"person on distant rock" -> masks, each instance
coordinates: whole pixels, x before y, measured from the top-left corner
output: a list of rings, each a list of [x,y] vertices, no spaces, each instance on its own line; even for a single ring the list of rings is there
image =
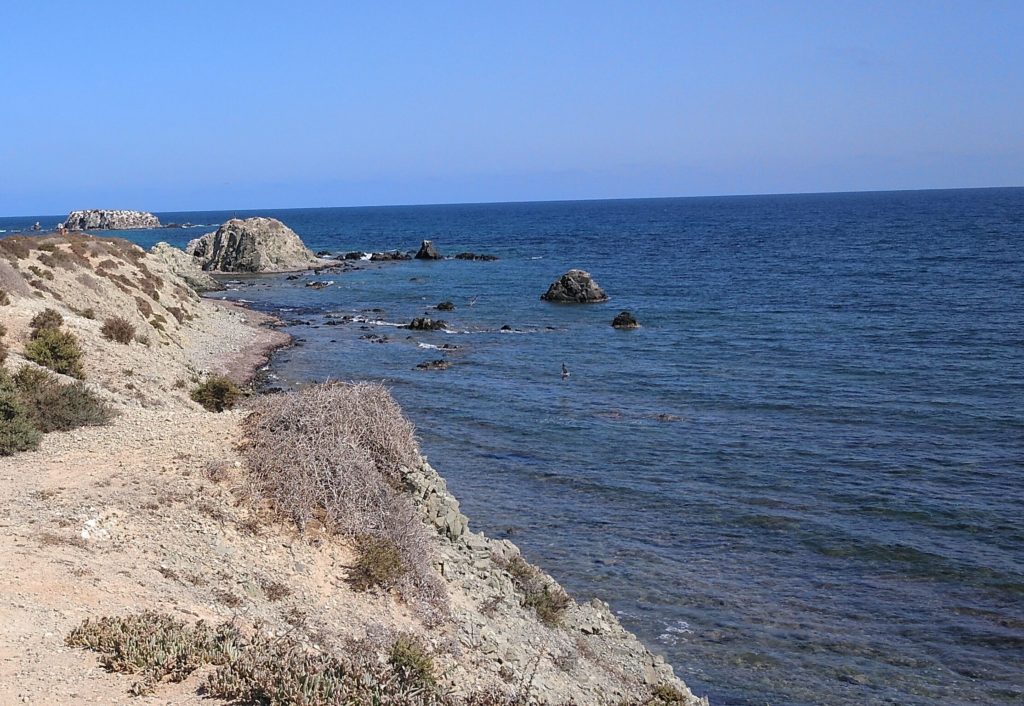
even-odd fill
[[[568,379],[570,376],[570,372],[566,364],[563,362],[562,366],[561,375],[561,379],[564,380]]]

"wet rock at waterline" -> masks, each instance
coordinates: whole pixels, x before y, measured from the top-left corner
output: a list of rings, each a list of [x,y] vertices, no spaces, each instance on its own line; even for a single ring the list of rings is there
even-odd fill
[[[639,324],[633,314],[628,311],[623,311],[614,317],[611,325],[618,329],[634,329],[639,327]]]
[[[447,328],[447,323],[442,320],[435,320],[425,317],[419,317],[412,320],[406,327],[407,329],[422,331],[432,331],[443,330]]]
[[[431,240],[423,240],[419,250],[414,257],[418,259],[437,260],[442,258],[441,254]]]
[[[370,258],[371,261],[400,261],[413,259],[409,254],[398,251],[390,251],[388,252],[383,252],[373,253]]]
[[[450,366],[450,362],[443,359],[438,359],[436,360],[423,362],[416,365],[416,369],[423,370],[447,370]]]
[[[542,300],[558,303],[597,303],[607,301],[609,297],[598,285],[588,272],[578,269],[572,269],[567,272],[549,286],[548,291],[541,296]]]

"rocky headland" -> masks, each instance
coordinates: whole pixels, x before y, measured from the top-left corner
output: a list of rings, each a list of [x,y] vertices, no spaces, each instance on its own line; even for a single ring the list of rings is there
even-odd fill
[[[232,219],[220,226],[216,231],[202,236],[188,243],[185,252],[197,259],[202,270],[221,272],[246,272],[250,273],[290,271],[311,268],[326,263],[306,247],[298,235],[279,220],[265,217],[255,217],[246,219]]]
[[[156,228],[161,227],[158,217],[148,212],[128,210],[115,210],[92,209],[72,211],[63,223],[64,228],[71,231],[94,230],[122,230]]]
[[[312,403],[302,392],[243,399],[236,407],[215,413],[196,403],[243,384],[285,338],[257,313],[201,298],[162,247],[148,253],[126,241],[74,235],[0,239],[0,316],[7,351],[2,373],[18,383],[49,373],[59,385],[81,384],[114,413],[103,422],[44,434],[38,448],[0,457],[0,681],[0,703],[204,704],[244,687],[279,688],[278,703],[298,703],[283,695],[319,684],[318,698],[303,703],[333,704],[322,689],[335,688],[357,654],[368,678],[406,695],[383,704],[616,704],[687,705],[700,703],[660,658],[651,654],[600,601],[575,602],[551,577],[524,561],[515,545],[476,534],[442,478],[412,446],[377,493],[408,513],[376,517],[369,485],[329,486],[341,508],[360,508],[353,531],[339,531],[322,510],[298,521],[295,486],[266,477],[266,460],[286,451],[335,465],[338,458],[317,456],[317,446],[289,445],[303,420],[283,414],[280,427],[271,417],[276,405]],[[81,380],[45,371],[34,352],[43,320],[81,347]],[[404,591],[405,583],[371,582],[375,571],[403,569],[376,545],[366,543],[371,528],[418,547],[418,594]],[[374,423],[357,425],[333,440],[361,479],[395,434],[374,437]],[[97,653],[78,647],[125,650],[139,660],[134,669],[108,655],[104,671]],[[218,626],[215,641],[199,643],[205,625]],[[269,482],[279,494],[253,494]],[[318,426],[305,432],[330,442]],[[212,242],[203,255],[217,261]],[[333,406],[317,408],[330,421]],[[336,394],[328,385],[311,394]],[[423,680],[407,685],[412,672]]]
[[[202,269],[200,262],[197,258],[164,242],[159,242],[150,249],[149,255],[163,262],[170,271],[181,278],[191,287],[198,292],[215,291],[224,290],[224,286],[211,275]]]

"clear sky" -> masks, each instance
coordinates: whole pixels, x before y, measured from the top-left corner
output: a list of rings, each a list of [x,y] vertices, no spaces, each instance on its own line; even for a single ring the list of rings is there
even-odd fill
[[[186,210],[1024,185],[1024,1],[708,1],[381,2],[226,0],[148,2],[3,0],[0,4],[0,215],[55,214],[86,207]]]

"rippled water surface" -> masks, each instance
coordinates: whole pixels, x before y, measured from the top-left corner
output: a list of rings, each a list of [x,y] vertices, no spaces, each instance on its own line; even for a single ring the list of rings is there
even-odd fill
[[[1024,695],[1024,189],[273,211],[317,250],[412,249],[429,237],[446,253],[471,250],[499,255],[498,262],[405,262],[287,281],[281,276],[246,278],[228,295],[283,314],[300,344],[277,355],[273,368],[281,387],[327,377],[385,379],[420,429],[424,449],[460,498],[476,529],[513,540],[579,596],[607,599],[629,627],[667,656],[691,687],[717,704],[1011,704]],[[548,283],[571,266],[589,270],[613,298],[606,305],[552,306],[538,299]],[[453,333],[413,333],[390,325],[426,313],[449,320]],[[210,228],[130,233],[143,245],[165,238],[179,245]],[[164,222],[220,223],[232,213],[160,214]],[[625,333],[608,325],[621,308],[635,312],[643,328]],[[444,356],[453,364],[447,371],[416,371],[415,364]],[[326,290],[306,289],[308,279],[334,280]],[[451,299],[456,311],[438,315],[431,306]],[[345,314],[368,322],[328,326]],[[573,376],[559,379],[563,361]]]

